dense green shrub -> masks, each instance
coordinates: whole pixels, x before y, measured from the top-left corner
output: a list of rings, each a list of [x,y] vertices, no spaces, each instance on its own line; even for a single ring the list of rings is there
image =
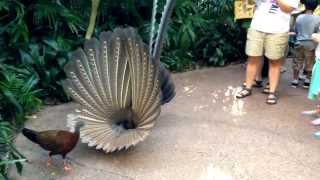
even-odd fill
[[[167,38],[163,59],[162,60],[173,70],[182,71],[193,67],[194,64],[207,65],[222,66],[233,61],[239,60],[244,57],[244,46],[246,30],[242,25],[242,23],[235,23],[233,15],[233,0],[226,0],[214,1],[210,0],[204,1],[194,1],[178,1],[176,10],[174,15],[172,21]]]
[[[2,63],[13,65],[21,69],[28,70],[29,74],[34,74],[40,79],[35,85],[37,89],[41,89],[40,98],[44,99],[49,97],[61,101],[68,100],[61,87],[61,82],[65,77],[63,67],[68,60],[68,52],[81,45],[88,22],[90,10],[90,1],[44,0],[3,0],[0,4],[0,44],[3,50],[0,54],[0,59]],[[194,68],[195,64],[221,66],[235,60],[241,59],[244,55],[243,51],[245,34],[245,29],[238,23],[233,22],[233,0],[206,0],[202,1],[192,0],[177,0],[176,9],[173,15],[165,43],[162,60],[171,70],[182,71]],[[140,29],[140,33],[145,40],[149,37],[148,28],[152,6],[152,0],[129,0],[117,2],[110,0],[103,0],[100,5],[95,34],[97,35],[100,31],[113,29],[118,26],[133,26]]]
[[[0,179],[9,179],[8,176],[7,172],[9,165],[15,164],[13,165],[15,165],[18,172],[21,173],[22,169],[22,162],[26,161],[26,160],[22,154],[15,148],[12,142],[13,142],[15,132],[14,131],[15,127],[14,129],[8,122],[2,120],[1,116],[0,119]]]

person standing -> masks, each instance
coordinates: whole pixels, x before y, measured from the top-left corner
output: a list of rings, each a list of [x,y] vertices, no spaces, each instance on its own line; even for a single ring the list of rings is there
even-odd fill
[[[318,4],[317,0],[305,0],[304,5],[305,3],[305,12],[297,17],[295,27],[296,39],[295,46],[294,51],[295,49],[295,56],[293,60],[293,80],[291,83],[292,87],[296,88],[299,84],[299,74],[302,69],[305,64],[304,70],[306,71],[306,78],[304,79],[304,83],[303,88],[309,88],[310,83],[311,73],[315,60],[315,53],[316,43],[312,41],[312,34],[318,31],[320,23],[320,17],[313,15],[315,9],[317,8]]]
[[[258,67],[262,60],[264,54],[269,60],[269,76],[270,88],[266,102],[268,104],[276,104],[278,99],[275,93],[279,82],[281,63],[282,58],[284,58],[286,49],[288,45],[288,34],[290,26],[290,22],[291,12],[298,7],[300,0],[261,0],[255,11],[251,24],[247,34],[246,53],[248,56],[248,61],[246,73],[246,86],[235,96],[238,98],[244,98],[251,95],[252,91],[251,89],[254,82]]]

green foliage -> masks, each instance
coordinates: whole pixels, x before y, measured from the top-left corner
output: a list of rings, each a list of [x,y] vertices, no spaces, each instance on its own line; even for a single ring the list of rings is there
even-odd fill
[[[15,148],[13,144],[14,134],[13,127],[7,122],[3,121],[1,117],[0,118],[0,179],[9,179],[8,176],[7,172],[9,165],[15,165],[16,169],[17,169],[18,173],[21,173],[23,166],[22,167],[22,162],[26,161],[26,158]]]
[[[38,110],[43,103],[55,101],[65,102],[69,100],[62,88],[61,81],[65,79],[64,66],[69,61],[69,52],[75,49],[83,44],[86,29],[88,25],[91,5],[91,0],[0,0],[0,7],[0,111],[0,174],[5,177],[8,164],[16,164],[17,170],[21,171],[21,163],[25,159],[12,145],[13,134],[17,131],[9,129],[13,127],[20,128],[25,120],[25,116]],[[177,0],[176,5],[165,40],[164,49],[161,59],[172,71],[183,71],[193,69],[197,65],[223,66],[233,61],[242,59],[244,55],[244,47],[247,22],[233,22],[233,0]],[[140,34],[146,42],[148,42],[152,7],[152,0],[124,0],[120,1],[108,0],[101,0],[94,36],[98,36],[99,32],[113,29],[119,26],[132,26],[138,28]],[[159,21],[165,0],[160,0],[157,17]]]
[[[246,33],[245,22],[234,22],[233,9],[233,0],[222,0],[218,1],[214,0],[208,0],[202,1],[190,0],[188,1],[177,1],[176,9],[169,28],[168,35],[166,40],[164,54],[162,59],[172,70],[183,71],[192,68],[195,64],[206,65],[223,66],[230,62],[244,58],[244,52]]]
[[[34,86],[38,83],[39,79],[36,75],[27,76],[29,74],[22,74],[26,72],[19,71],[21,72],[14,72],[15,67],[5,66],[0,66],[1,71],[0,76],[0,113],[2,118],[8,121],[17,126],[21,126],[25,120],[25,116],[39,109],[41,105],[41,100],[37,96],[41,91],[37,89],[36,91]],[[3,70],[5,67],[7,70]],[[9,71],[8,69],[13,69]]]
[[[83,40],[83,36],[79,34],[84,32],[85,28],[85,24],[80,15],[66,7],[61,1],[42,0],[36,1],[31,1],[3,0],[0,12],[0,44],[4,50],[0,55],[0,59],[4,63],[14,66],[19,69],[28,70],[29,76],[33,74],[39,79],[35,85],[36,89],[42,89],[40,96],[43,100],[48,97],[62,101],[67,101],[68,99],[61,86],[61,80],[65,78],[63,67],[68,59],[68,52],[78,46]]]
[[[17,127],[18,128],[22,126],[25,120],[25,116],[39,109],[41,105],[41,100],[37,97],[41,90],[35,89],[35,85],[38,83],[39,79],[36,75],[29,75],[28,72],[8,65],[1,64],[0,67],[0,179],[7,178],[7,170],[9,165],[14,164],[20,174],[22,167],[22,162],[26,160],[20,152],[14,147],[13,142],[14,134],[16,133],[13,127]]]

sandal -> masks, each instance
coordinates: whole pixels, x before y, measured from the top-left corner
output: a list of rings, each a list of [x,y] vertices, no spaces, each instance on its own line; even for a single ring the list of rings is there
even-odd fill
[[[262,88],[263,86],[263,81],[261,80],[255,80],[253,85],[252,86],[252,87],[257,88]],[[246,87],[246,82],[244,82],[242,86],[245,87]]]
[[[275,93],[269,92],[269,94],[267,98],[266,103],[270,105],[274,105],[277,104],[277,99],[278,101],[277,95],[276,97]]]
[[[270,87],[269,83],[267,83],[262,92],[262,93],[267,94],[271,93],[270,92]]]
[[[240,99],[243,98],[244,98],[251,95],[252,94],[252,90],[248,88],[244,87],[241,89],[242,90],[238,92],[236,96],[236,98]]]

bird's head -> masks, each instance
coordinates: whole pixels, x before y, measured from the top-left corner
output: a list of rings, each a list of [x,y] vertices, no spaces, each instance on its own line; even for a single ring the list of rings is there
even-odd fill
[[[75,132],[78,133],[80,132],[80,129],[86,124],[82,121],[78,121],[75,125]]]

